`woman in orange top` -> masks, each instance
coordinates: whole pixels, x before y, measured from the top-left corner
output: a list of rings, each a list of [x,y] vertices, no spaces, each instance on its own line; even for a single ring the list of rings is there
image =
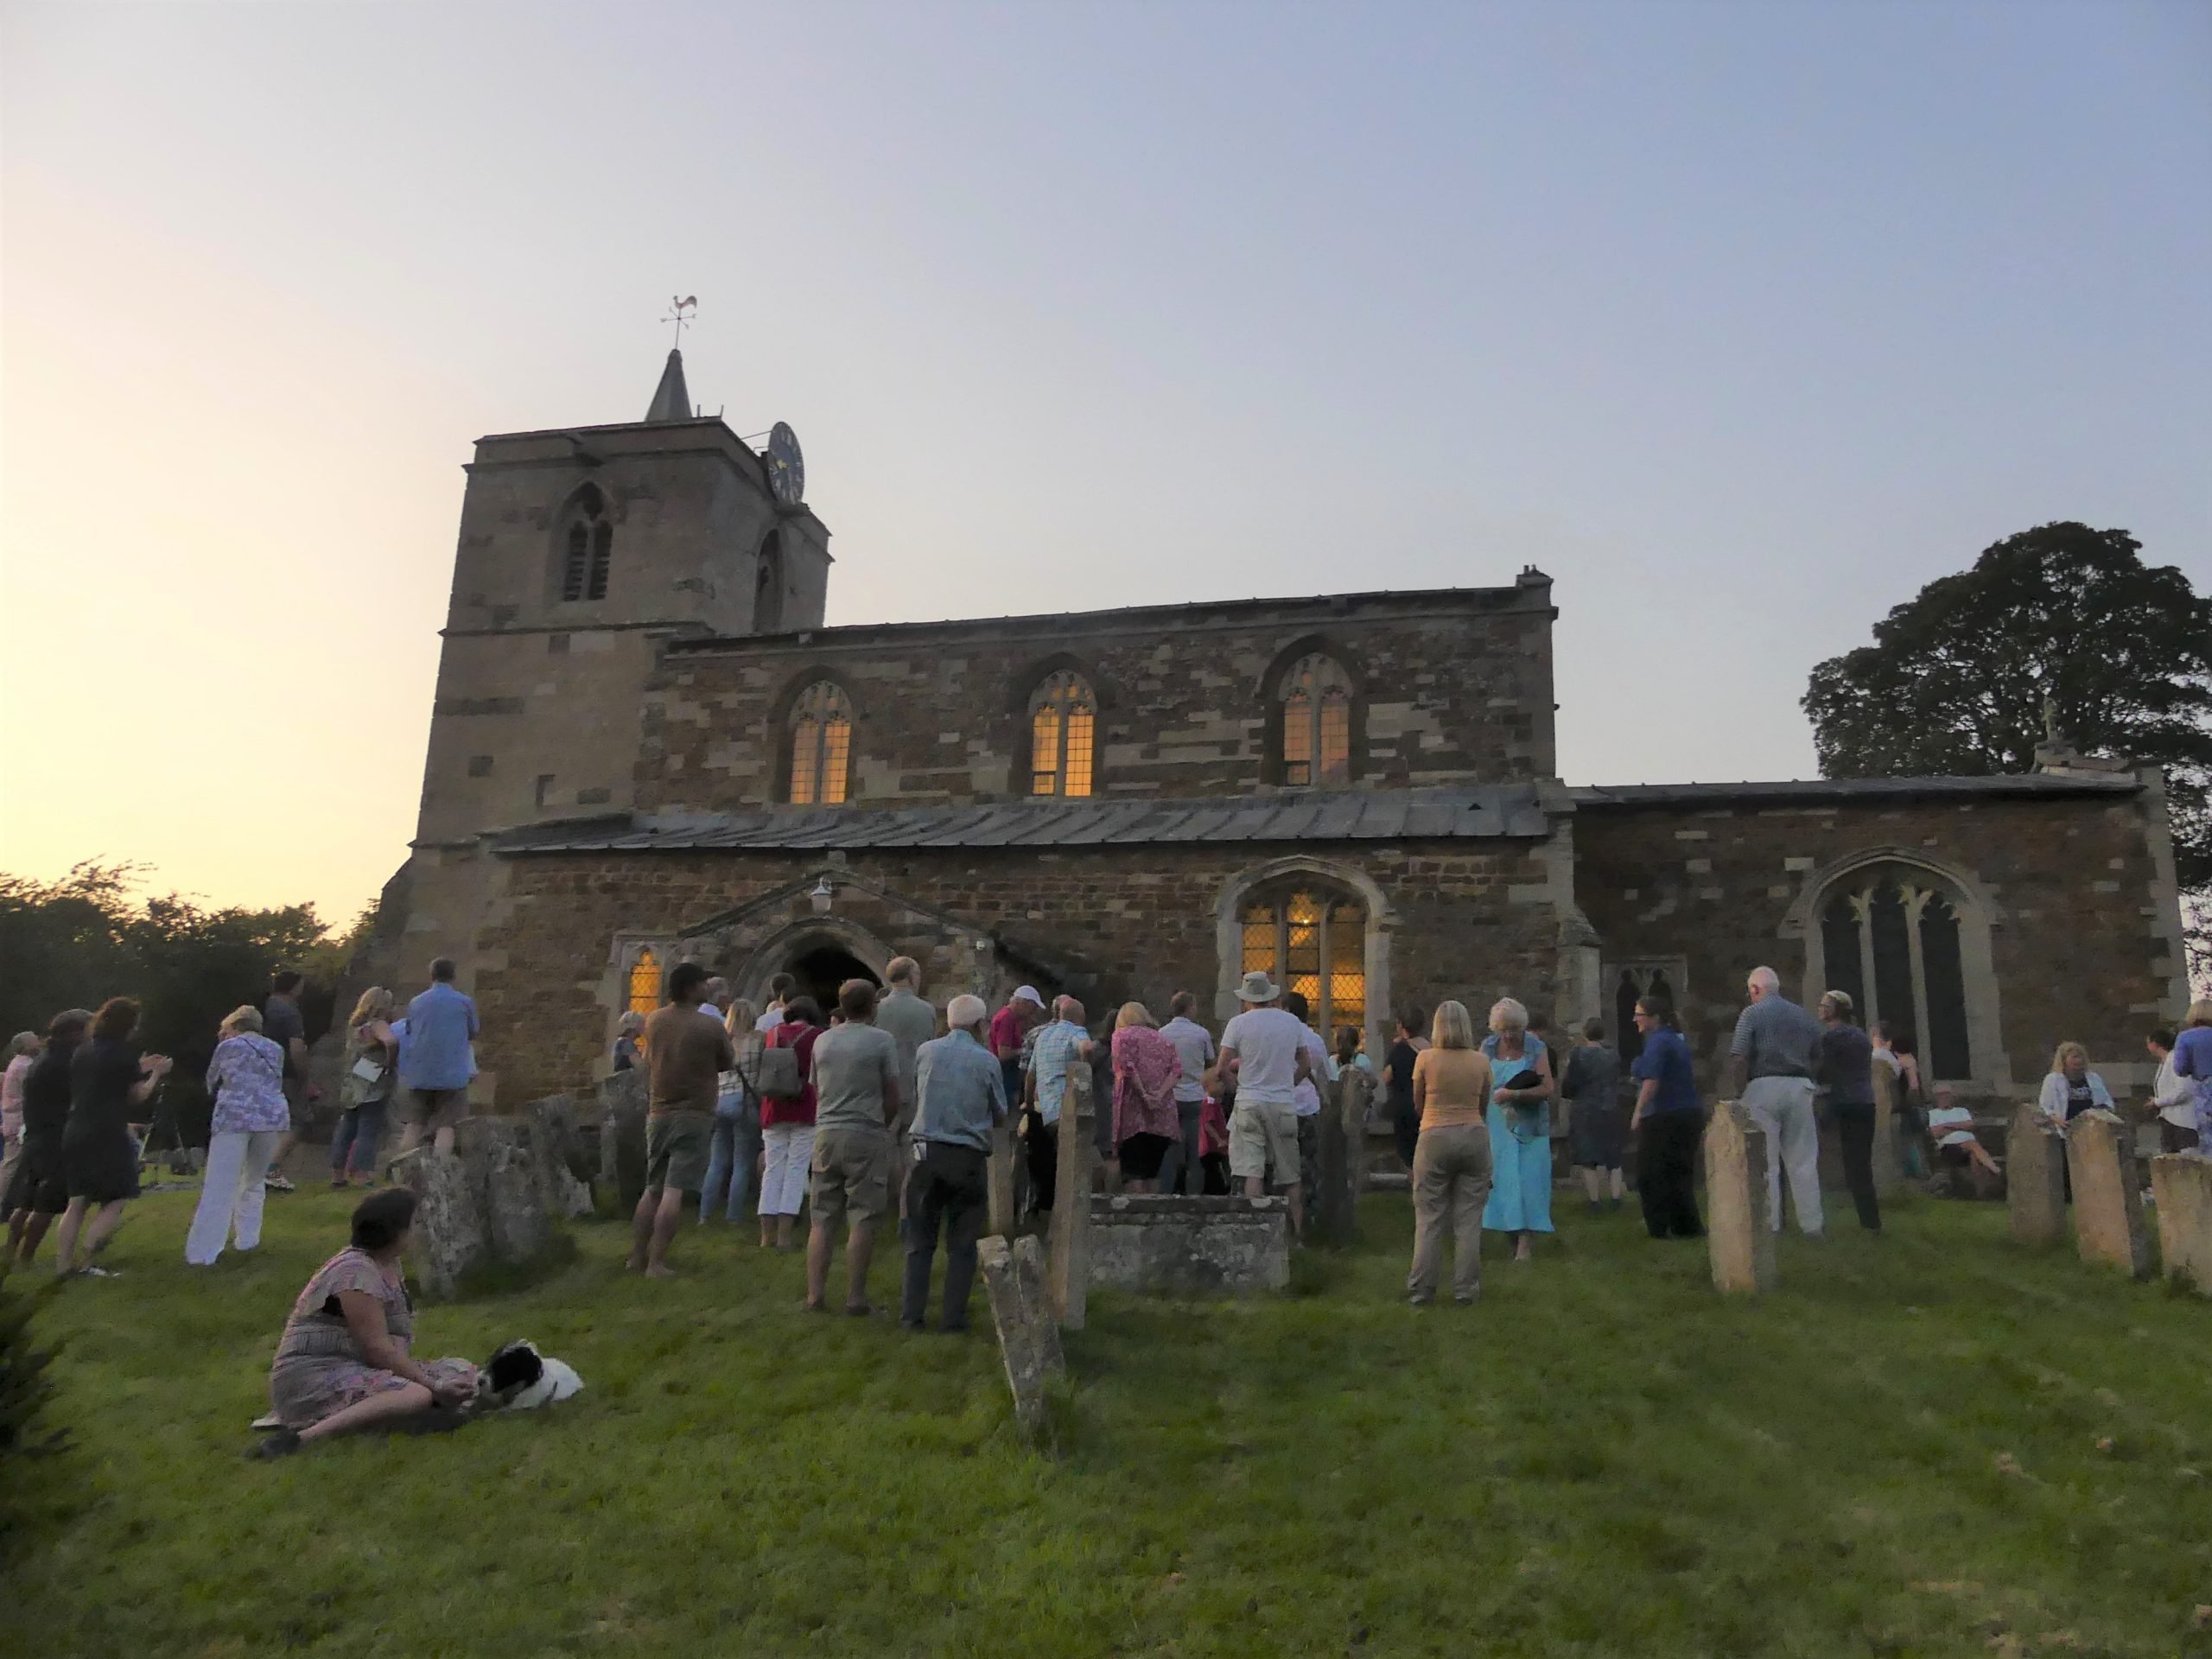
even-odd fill
[[[1412,1169],[1412,1188],[1416,1223],[1414,1251],[1408,1283],[1409,1302],[1417,1307],[1433,1301],[1440,1274],[1444,1233],[1448,1218],[1454,1237],[1454,1300],[1465,1305],[1476,1300],[1479,1291],[1482,1215],[1492,1178],[1491,1138],[1484,1116],[1491,1088],[1491,1064],[1477,1046],[1471,1016],[1463,1003],[1447,1000],[1436,1009],[1432,1029],[1432,1046],[1418,1054],[1413,1070],[1413,1090],[1420,1126]]]

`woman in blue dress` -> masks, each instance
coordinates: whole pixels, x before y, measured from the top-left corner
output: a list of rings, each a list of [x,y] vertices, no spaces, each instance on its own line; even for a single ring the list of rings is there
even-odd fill
[[[1529,1014],[1521,1002],[1507,997],[1497,1001],[1489,1012],[1490,1036],[1481,1044],[1497,1080],[1485,1116],[1493,1154],[1493,1185],[1482,1217],[1484,1230],[1506,1232],[1516,1236],[1515,1261],[1532,1259],[1532,1234],[1554,1232],[1550,1207],[1553,1164],[1548,1103],[1554,1091],[1551,1065],[1545,1044],[1528,1033]]]

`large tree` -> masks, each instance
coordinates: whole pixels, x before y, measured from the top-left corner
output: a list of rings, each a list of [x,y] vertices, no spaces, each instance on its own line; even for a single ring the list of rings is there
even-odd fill
[[[2212,596],[2200,596],[2177,567],[2146,565],[2129,533],[2064,521],[2024,531],[1986,548],[1970,569],[1933,582],[1874,626],[1875,643],[1818,664],[1803,699],[1824,776],[1853,777],[1908,774],[1986,775],[2031,771],[2046,732],[2046,703],[2059,734],[2075,747],[2165,768],[2179,885],[2201,896],[2212,887]]]

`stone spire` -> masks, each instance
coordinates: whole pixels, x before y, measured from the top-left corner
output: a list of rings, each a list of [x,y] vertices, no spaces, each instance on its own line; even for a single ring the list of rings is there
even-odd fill
[[[681,421],[694,418],[694,411],[684,378],[680,350],[671,349],[666,365],[644,420],[647,423]]]

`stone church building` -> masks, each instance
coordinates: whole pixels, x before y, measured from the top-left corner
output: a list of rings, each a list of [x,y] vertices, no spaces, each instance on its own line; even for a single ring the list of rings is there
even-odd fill
[[[1594,787],[1563,785],[1555,760],[1552,582],[1532,567],[1496,584],[936,622],[824,626],[830,539],[788,467],[692,409],[675,352],[643,422],[487,435],[469,464],[416,833],[362,967],[383,983],[414,988],[432,956],[452,955],[484,1015],[480,1100],[512,1104],[600,1075],[621,1011],[653,1006],[669,966],[696,958],[756,1000],[779,970],[822,994],[904,953],[923,962],[931,997],[1030,983],[1083,996],[1094,1018],[1191,988],[1218,1021],[1243,972],[1256,966],[1306,994],[1321,1027],[1362,1027],[1378,1052],[1395,1010],[1456,996],[1478,1013],[1510,993],[1554,1029],[1601,1014],[1617,1038],[1640,990],[1669,989],[1702,1059],[1724,1052],[1750,968],[1770,963],[1808,1002],[1829,986],[1913,1033],[1930,1072],[1984,1098],[2030,1095],[2062,1038],[2083,1040],[2113,1086],[2147,1080],[2141,1036],[2185,1002],[2178,901],[2159,774],[2052,750],[2033,776]]]

